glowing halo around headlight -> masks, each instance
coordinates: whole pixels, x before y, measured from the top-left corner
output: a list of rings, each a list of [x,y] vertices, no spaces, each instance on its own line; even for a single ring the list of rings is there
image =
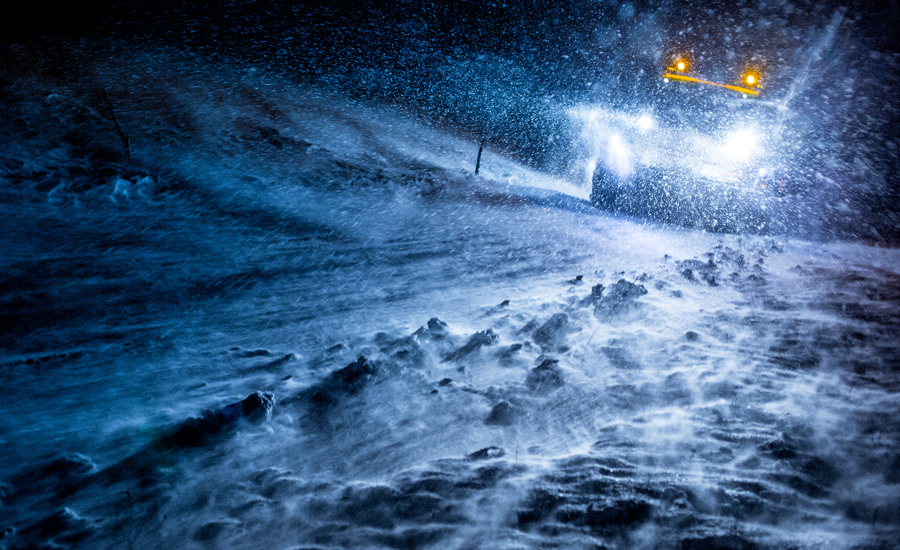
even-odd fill
[[[619,175],[623,177],[628,175],[631,171],[631,153],[629,145],[619,134],[614,133],[608,137],[607,148],[607,165]]]
[[[746,80],[747,84],[753,85],[756,81],[756,79],[754,75],[747,75]]]
[[[651,129],[654,125],[653,118],[647,114],[642,114],[638,119],[636,124],[638,128],[641,132],[646,132]]]
[[[725,141],[723,145],[723,153],[732,159],[742,161],[749,159],[757,147],[758,138],[755,132],[749,129],[740,129],[731,134]]]

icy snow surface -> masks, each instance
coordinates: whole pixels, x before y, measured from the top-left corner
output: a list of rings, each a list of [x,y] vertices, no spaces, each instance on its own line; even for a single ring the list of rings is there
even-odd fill
[[[0,547],[139,548],[890,548],[900,535],[900,252],[849,243],[822,243],[703,233],[608,216],[585,203],[587,190],[528,170],[487,147],[479,176],[472,174],[478,144],[400,110],[356,103],[241,68],[210,74],[176,62],[149,74],[104,68],[112,104],[133,146],[128,168],[106,103],[97,94],[25,79],[5,86],[2,160],[2,399],[0,403]]]

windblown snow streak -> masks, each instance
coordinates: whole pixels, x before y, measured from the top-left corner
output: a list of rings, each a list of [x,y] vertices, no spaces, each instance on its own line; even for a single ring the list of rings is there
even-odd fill
[[[4,83],[0,260],[2,267],[0,526],[0,547],[181,548],[887,548],[900,538],[900,252],[856,244],[718,235],[612,218],[565,193],[567,185],[486,151],[480,178],[472,174],[478,145],[386,108],[352,102],[243,68],[197,71],[193,61],[173,57],[164,65],[85,65],[79,79],[36,75]],[[104,85],[132,146],[130,164],[100,91]]]

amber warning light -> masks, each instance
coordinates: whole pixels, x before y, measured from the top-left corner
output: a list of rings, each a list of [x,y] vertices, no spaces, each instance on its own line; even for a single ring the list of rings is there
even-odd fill
[[[745,97],[749,95],[755,96],[759,95],[760,81],[759,76],[754,73],[744,73],[741,78],[738,84],[723,84],[704,80],[687,72],[691,65],[684,59],[678,59],[673,66],[668,67],[662,76],[666,82],[671,80],[675,81],[688,82],[723,88],[742,93]]]

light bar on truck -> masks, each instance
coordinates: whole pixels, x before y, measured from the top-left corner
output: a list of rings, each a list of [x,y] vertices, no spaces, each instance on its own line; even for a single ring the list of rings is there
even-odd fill
[[[747,95],[758,96],[760,92],[756,89],[749,87],[750,86],[758,86],[758,76],[749,74],[742,79],[742,83],[746,82],[748,86],[743,86],[716,83],[685,74],[681,74],[681,72],[676,70],[667,69],[661,77],[667,80],[671,80],[695,83],[723,88],[742,93]]]

